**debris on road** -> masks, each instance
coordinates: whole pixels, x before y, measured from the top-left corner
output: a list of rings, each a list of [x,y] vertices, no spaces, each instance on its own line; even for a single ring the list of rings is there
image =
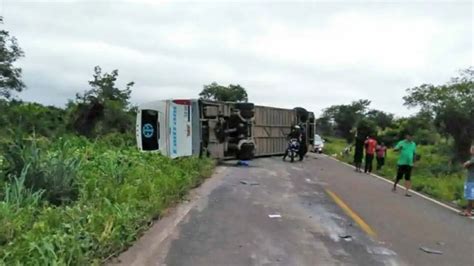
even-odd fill
[[[443,253],[442,251],[436,250],[430,248],[424,247],[420,247],[421,250],[429,254],[433,254],[442,255]]]
[[[447,244],[444,242],[440,242],[442,241],[436,243],[441,246],[443,246]]]
[[[249,161],[240,160],[237,162],[237,166],[249,166]]]
[[[370,254],[378,255],[391,256],[396,256],[397,254],[393,251],[387,248],[379,246],[380,247],[367,247],[367,252]]]
[[[350,235],[345,234],[341,234],[338,236],[348,242],[352,241],[352,236]]]
[[[249,182],[245,180],[241,180],[240,183],[246,185],[252,185],[250,186],[260,185],[260,183],[256,182]]]
[[[283,217],[279,214],[271,214],[267,216],[269,216],[269,218],[279,218]]]

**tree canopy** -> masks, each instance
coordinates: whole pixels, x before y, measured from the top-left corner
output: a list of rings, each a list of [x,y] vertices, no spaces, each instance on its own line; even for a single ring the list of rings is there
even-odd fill
[[[8,31],[4,30],[0,30],[0,97],[5,97],[3,98],[9,99],[13,92],[21,92],[25,88],[25,84],[21,80],[22,71],[20,67],[15,67],[14,64],[18,59],[24,56],[24,54],[22,50],[19,46],[16,38],[11,36]],[[3,18],[0,16],[0,23],[3,23]]]
[[[440,85],[424,84],[417,87],[407,89],[408,95],[404,97],[405,104],[410,107],[418,106],[434,116],[434,122],[438,130],[442,133],[451,136],[454,140],[456,159],[466,159],[469,155],[469,147],[474,139],[474,68],[469,68],[460,72],[460,76],[454,78],[446,84]]]
[[[248,96],[246,90],[242,86],[238,85],[234,85],[230,84],[228,87],[220,85],[215,82],[208,85],[204,85],[203,89],[199,95],[201,99],[218,101],[241,102],[248,102]]]
[[[89,81],[90,89],[81,94],[77,94],[75,101],[69,101],[68,108],[70,117],[69,121],[70,127],[80,134],[88,136],[103,135],[112,132],[118,132],[123,133],[133,128],[133,117],[130,116],[130,97],[131,89],[134,83],[130,81],[123,90],[116,87],[116,83],[118,76],[118,70],[114,70],[110,73],[102,73],[102,69],[97,65],[94,69],[93,80]]]
[[[355,101],[348,105],[335,105],[328,108],[324,110],[323,114],[318,121],[321,124],[326,127],[325,123],[332,123],[337,134],[345,139],[350,143],[354,138],[353,130],[357,123],[362,119],[366,112],[370,104],[370,100],[359,100]]]
[[[389,113],[388,113],[378,110],[373,109],[373,110],[368,111],[366,115],[367,118],[372,121],[379,127],[383,130],[387,129],[386,128],[391,126],[394,120],[394,115]]]
[[[15,100],[17,99],[10,100],[0,99],[0,126],[0,139],[11,134],[20,137],[26,135],[30,135],[34,134],[39,136],[54,137],[65,133],[65,118],[64,120],[65,111],[60,108],[52,106],[47,106],[37,103],[31,103]]]

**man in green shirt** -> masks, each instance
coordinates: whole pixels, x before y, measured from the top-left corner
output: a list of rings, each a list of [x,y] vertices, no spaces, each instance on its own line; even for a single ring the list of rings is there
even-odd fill
[[[416,145],[412,138],[411,134],[406,134],[405,139],[399,142],[393,150],[400,152],[399,158],[397,164],[398,168],[396,180],[393,187],[392,191],[396,192],[397,185],[400,180],[404,177],[405,181],[405,185],[406,191],[405,195],[408,197],[412,197],[409,193],[411,186],[411,174],[414,163],[416,150]]]

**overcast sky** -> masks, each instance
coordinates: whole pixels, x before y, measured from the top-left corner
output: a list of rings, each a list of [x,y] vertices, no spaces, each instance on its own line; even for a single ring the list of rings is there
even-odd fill
[[[302,106],[319,114],[322,109],[331,105],[347,103],[362,98],[372,100],[372,107],[402,115],[414,112],[404,108],[402,98],[406,88],[426,83],[445,83],[461,69],[473,65],[473,6],[470,1],[428,2],[399,1],[395,2],[363,2],[359,1],[329,2],[315,1],[311,2],[269,1],[259,4],[249,1],[234,1],[229,3],[161,1],[44,1],[0,0],[0,15],[4,16],[5,23],[1,25],[17,38],[26,55],[20,62],[28,89],[20,95],[22,99],[61,106],[77,92],[87,89],[95,65],[100,65],[104,71],[119,69],[120,84],[135,81],[131,100],[137,104],[155,99],[196,97],[204,85],[215,81],[221,84],[240,84],[248,90],[250,101],[260,104],[282,107]]]

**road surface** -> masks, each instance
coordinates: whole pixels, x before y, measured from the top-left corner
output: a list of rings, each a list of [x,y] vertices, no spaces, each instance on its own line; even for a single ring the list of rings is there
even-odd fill
[[[267,158],[254,160],[249,167],[222,166],[217,168],[216,174],[191,194],[190,199],[173,210],[162,220],[156,224],[131,248],[111,263],[125,265],[194,265],[365,265],[474,265],[474,220],[462,217],[448,209],[415,195],[410,198],[405,197],[403,192],[392,193],[390,184],[371,176],[354,172],[352,168],[323,155],[310,155],[304,162],[284,163],[278,158]],[[425,247],[440,251],[444,254],[428,254],[419,248]]]

